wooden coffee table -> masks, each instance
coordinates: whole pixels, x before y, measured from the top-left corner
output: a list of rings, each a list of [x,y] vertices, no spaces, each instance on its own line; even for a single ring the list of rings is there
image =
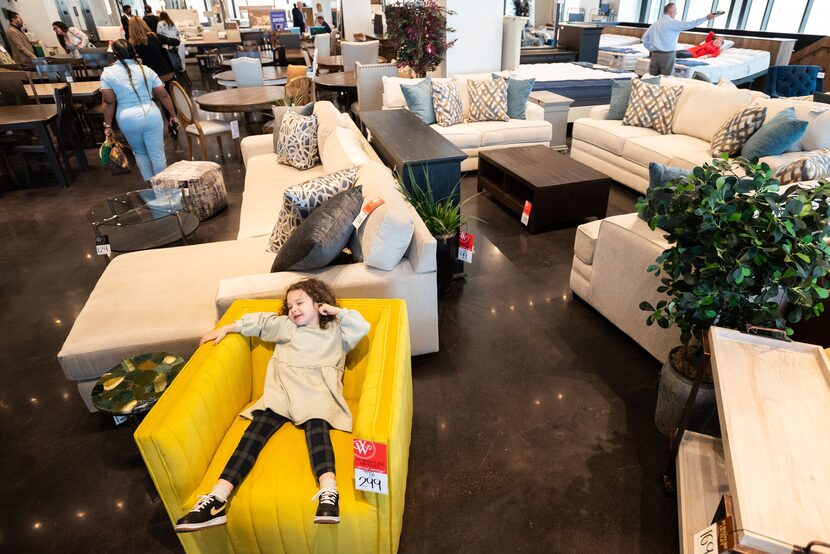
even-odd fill
[[[537,233],[550,224],[574,221],[590,217],[604,218],[606,214],[611,178],[569,157],[542,145],[508,148],[480,152],[479,156],[478,179],[478,191],[485,190],[515,213],[522,215],[526,200],[532,204],[527,227],[531,233]]]

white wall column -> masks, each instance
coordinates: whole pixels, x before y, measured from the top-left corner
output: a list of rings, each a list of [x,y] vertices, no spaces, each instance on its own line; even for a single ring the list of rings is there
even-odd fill
[[[368,35],[373,34],[372,16],[370,0],[342,0],[342,14],[344,26],[344,40],[353,41],[353,35],[362,33]]]
[[[445,65],[446,76],[469,73],[498,72],[501,68],[504,0],[478,0],[474,2],[467,0],[446,0],[442,2],[449,10],[457,13],[448,17],[448,26],[457,31],[448,35],[448,40],[458,39],[455,45],[447,50]]]

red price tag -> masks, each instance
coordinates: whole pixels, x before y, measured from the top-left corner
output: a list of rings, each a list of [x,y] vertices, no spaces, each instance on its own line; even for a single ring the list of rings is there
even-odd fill
[[[474,235],[460,230],[459,235],[459,239],[458,259],[466,263],[472,263],[472,256],[474,252]]]
[[[354,455],[355,487],[358,490],[383,494],[388,494],[387,455],[387,448],[385,444],[359,439],[353,439],[353,445]]]
[[[382,198],[376,198],[364,206],[361,211],[358,215],[353,222],[354,229],[359,229],[362,224],[365,220],[374,210],[385,202]]]
[[[521,218],[522,223],[527,226],[529,221],[530,213],[531,213],[532,205],[530,201],[525,201]]]

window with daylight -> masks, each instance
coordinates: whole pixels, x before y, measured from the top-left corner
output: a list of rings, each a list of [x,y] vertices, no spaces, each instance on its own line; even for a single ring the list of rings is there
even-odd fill
[[[798,33],[801,22],[808,0],[774,0],[769,19],[765,31],[772,32]],[[829,4],[825,1],[814,2],[814,6],[821,4]],[[816,16],[811,15],[810,20]],[[825,28],[827,20],[825,18]]]
[[[803,31],[805,34],[826,35],[828,28],[828,21],[830,21],[830,1],[826,0],[813,1],[806,25]]]
[[[767,4],[767,0],[752,0],[749,12],[744,29],[749,30],[758,31],[762,30],[763,19]]]

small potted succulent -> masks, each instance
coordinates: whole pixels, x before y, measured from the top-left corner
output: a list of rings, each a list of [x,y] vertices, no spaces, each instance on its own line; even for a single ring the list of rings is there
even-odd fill
[[[730,160],[725,156],[693,170],[689,175],[649,189],[646,197],[637,202],[637,210],[653,230],[659,227],[667,231],[669,246],[647,270],[662,278],[657,291],[667,297],[654,305],[643,301],[639,308],[650,313],[645,323],[667,328],[675,324],[680,330],[680,345],[672,351],[662,371],[656,420],[663,431],[671,431],[677,424],[693,380],[699,370],[711,384],[711,371],[702,348],[708,330],[712,325],[742,330],[752,326],[778,329],[791,336],[791,324],[823,313],[822,300],[829,297],[826,278],[830,268],[830,250],[826,243],[830,210],[830,184],[822,182],[814,186],[803,184],[781,187],[766,164],[751,163],[743,159]],[[711,414],[713,407],[699,411],[699,419]],[[673,395],[670,383],[678,384]]]

